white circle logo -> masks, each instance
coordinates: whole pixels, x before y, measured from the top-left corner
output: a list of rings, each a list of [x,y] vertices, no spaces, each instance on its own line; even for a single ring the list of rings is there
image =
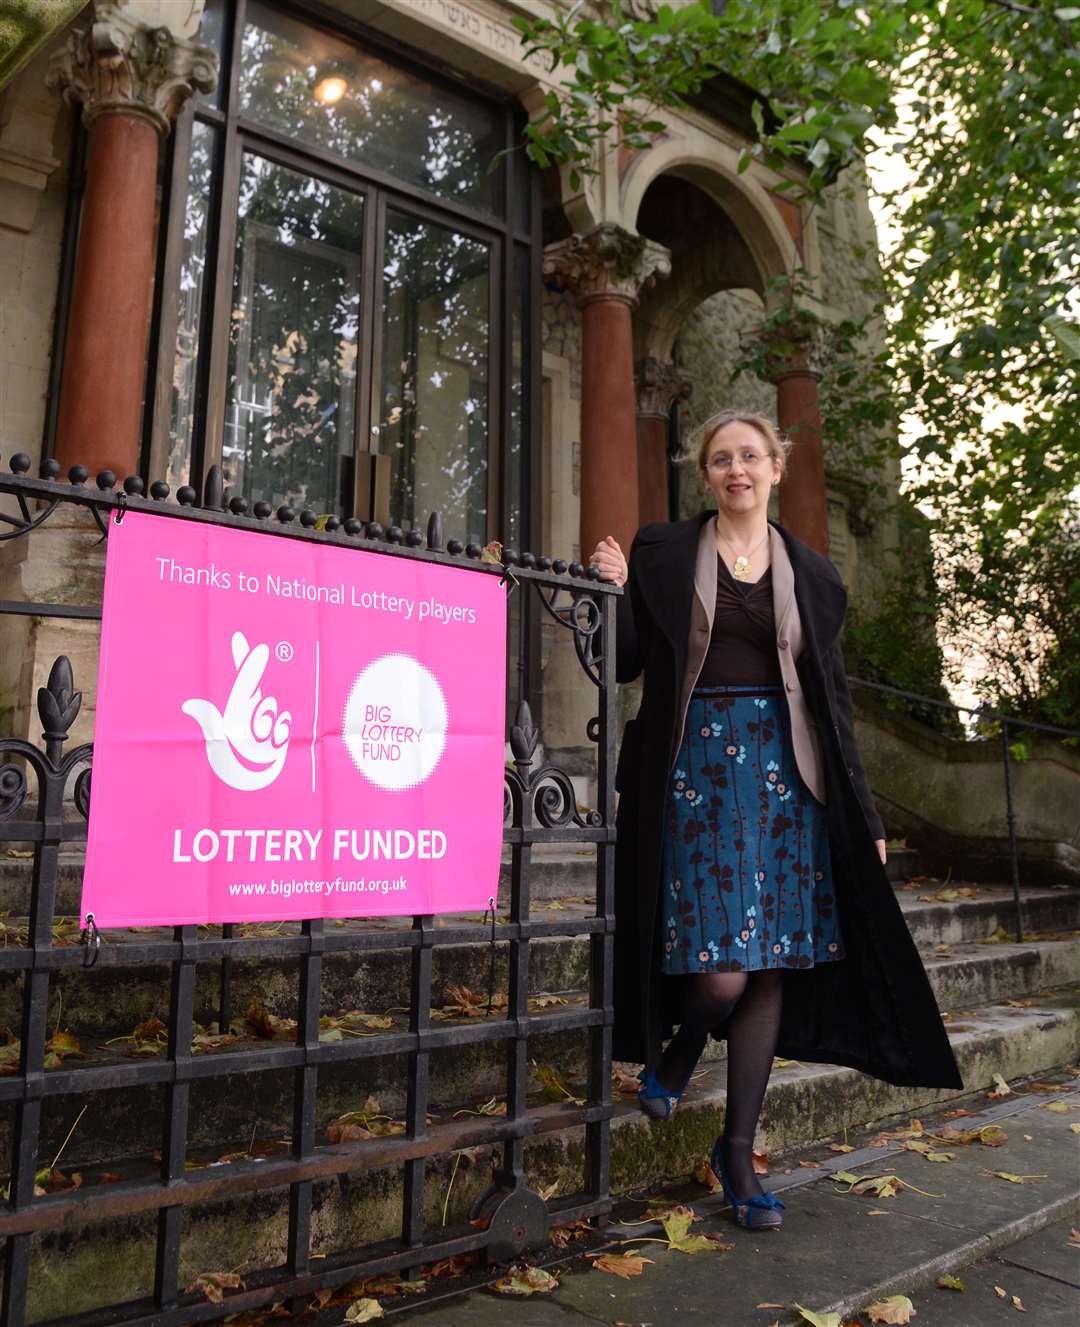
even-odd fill
[[[427,779],[438,765],[446,740],[448,713],[443,692],[435,675],[415,658],[402,654],[390,654],[373,661],[355,678],[345,705],[342,733],[344,744],[358,770],[376,786],[389,792],[413,788]]]

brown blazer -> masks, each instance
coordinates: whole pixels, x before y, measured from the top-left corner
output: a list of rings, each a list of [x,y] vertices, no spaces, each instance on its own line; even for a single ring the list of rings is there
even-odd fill
[[[804,649],[804,636],[795,594],[794,572],[784,541],[775,526],[769,525],[769,542],[772,571],[773,603],[777,634],[777,651],[789,709],[795,759],[800,776],[816,800],[824,805],[826,801],[824,767],[818,730],[809,712],[795,663]],[[714,520],[702,523],[698,541],[686,669],[684,674],[677,728],[671,759],[672,766],[682,740],[690,697],[700,675],[708,649],[714,617],[717,585],[717,555]]]

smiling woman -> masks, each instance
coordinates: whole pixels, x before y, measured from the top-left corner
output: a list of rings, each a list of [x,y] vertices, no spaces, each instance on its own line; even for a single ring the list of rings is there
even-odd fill
[[[618,763],[615,1055],[645,1062],[638,1099],[646,1114],[665,1119],[674,1111],[711,1034],[728,1040],[728,1078],[724,1131],[711,1159],[741,1226],[779,1227],[783,1203],[762,1190],[752,1164],[753,1141],[774,1055],[846,1064],[894,1081],[958,1086],[960,1080],[929,985],[884,873],[884,835],[856,749],[850,700],[838,641],[847,595],[831,563],[767,518],[769,495],[783,474],[789,445],[765,417],[725,410],[702,425],[693,454],[702,485],[717,507],[686,521],[648,525],[639,530],[627,560],[610,535],[592,553],[603,577],[629,586],[617,618],[619,682],[645,675],[641,711],[628,725]],[[904,986],[903,1005],[882,970],[888,963]]]

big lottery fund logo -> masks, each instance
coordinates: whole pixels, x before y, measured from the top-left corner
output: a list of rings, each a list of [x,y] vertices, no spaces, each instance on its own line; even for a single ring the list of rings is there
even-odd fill
[[[415,787],[428,778],[437,767],[447,739],[448,713],[444,694],[435,675],[415,658],[402,654],[389,654],[370,663],[354,681],[345,705],[342,728],[343,741],[357,769],[376,786],[387,791],[399,791]]]
[[[209,700],[194,698],[185,701],[180,708],[200,725],[205,742],[207,759],[215,775],[230,787],[242,791],[254,791],[269,787],[281,773],[288,751],[292,717],[289,711],[280,710],[274,696],[263,697],[260,685],[269,657],[269,647],[263,643],[251,648],[242,632],[236,631],[230,640],[236,676],[222,712]]]

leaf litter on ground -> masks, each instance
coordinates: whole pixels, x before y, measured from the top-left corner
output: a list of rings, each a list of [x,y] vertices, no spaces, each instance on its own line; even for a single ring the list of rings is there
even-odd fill
[[[860,1176],[852,1172],[838,1171],[829,1176],[834,1182],[848,1185],[841,1192],[859,1195],[870,1194],[880,1198],[893,1198],[903,1189],[909,1189],[926,1197],[941,1198],[945,1195],[925,1191],[892,1173],[877,1175]]]
[[[594,1268],[621,1278],[627,1279],[641,1275],[646,1264],[652,1264],[656,1261],[631,1251],[619,1253],[585,1254],[591,1260]]]
[[[220,1272],[203,1272],[185,1287],[185,1293],[200,1293],[211,1304],[222,1304],[224,1297],[224,1292],[228,1290],[243,1290],[245,1284],[238,1273]]]
[[[492,1283],[489,1288],[493,1292],[501,1295],[525,1297],[538,1293],[543,1294],[551,1293],[559,1286],[559,1280],[550,1273],[540,1268],[531,1266],[522,1266],[511,1269],[508,1274]]]
[[[915,1312],[912,1301],[905,1295],[896,1295],[870,1304],[865,1311],[871,1322],[903,1325],[909,1323]]]

